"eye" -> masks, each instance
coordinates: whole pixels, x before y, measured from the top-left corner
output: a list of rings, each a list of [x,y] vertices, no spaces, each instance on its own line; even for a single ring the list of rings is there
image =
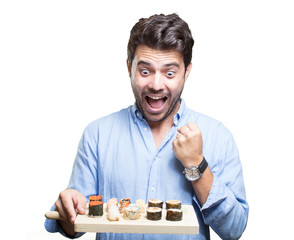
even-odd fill
[[[175,76],[175,72],[173,71],[168,71],[167,74],[168,77],[174,77]]]
[[[144,76],[146,76],[150,73],[149,70],[145,69],[143,69],[142,71],[141,69],[141,74]]]

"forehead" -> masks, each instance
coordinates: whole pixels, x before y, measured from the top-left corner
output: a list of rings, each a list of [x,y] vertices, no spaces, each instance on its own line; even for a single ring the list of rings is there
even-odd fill
[[[176,62],[180,66],[184,66],[183,57],[178,51],[174,50],[161,50],[150,48],[144,45],[139,45],[136,49],[134,60],[136,60],[134,62],[144,61],[153,64],[167,64],[172,62]]]

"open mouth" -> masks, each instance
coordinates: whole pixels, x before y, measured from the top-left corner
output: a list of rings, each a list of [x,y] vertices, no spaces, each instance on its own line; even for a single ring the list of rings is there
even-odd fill
[[[157,113],[161,112],[163,109],[168,98],[165,96],[158,96],[146,95],[145,98],[147,103],[148,109],[149,107],[150,112]]]

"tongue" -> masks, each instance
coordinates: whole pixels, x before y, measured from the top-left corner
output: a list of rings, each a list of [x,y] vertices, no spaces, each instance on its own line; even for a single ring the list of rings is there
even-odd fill
[[[163,99],[159,99],[157,100],[150,98],[148,98],[148,103],[152,108],[157,109],[161,108],[164,104],[164,100]]]

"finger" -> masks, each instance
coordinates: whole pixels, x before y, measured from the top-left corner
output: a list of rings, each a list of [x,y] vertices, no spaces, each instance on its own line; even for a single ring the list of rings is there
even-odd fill
[[[175,139],[172,143],[172,148],[173,150],[177,148],[178,148],[179,144],[179,140],[177,139]]]
[[[190,131],[188,127],[187,126],[183,126],[179,128],[178,131],[180,133],[184,135],[187,135],[189,132]]]
[[[187,139],[186,138],[183,134],[179,133],[176,135],[176,140],[177,138],[178,142],[183,142]]]
[[[177,142],[178,140],[176,138],[172,143],[172,149],[174,152],[177,144]]]
[[[71,195],[60,193],[60,197],[62,204],[63,209],[65,213],[66,217],[67,218],[69,222],[74,223],[76,216],[76,212],[74,207],[74,203],[72,198]]]
[[[193,122],[188,122],[187,127],[188,129],[192,131],[196,131],[200,130],[198,126]]]
[[[56,203],[55,201],[55,211],[59,211],[58,212],[60,216],[63,221],[67,221],[67,215],[66,217],[64,210],[63,212],[63,207],[60,199],[57,199]]]

